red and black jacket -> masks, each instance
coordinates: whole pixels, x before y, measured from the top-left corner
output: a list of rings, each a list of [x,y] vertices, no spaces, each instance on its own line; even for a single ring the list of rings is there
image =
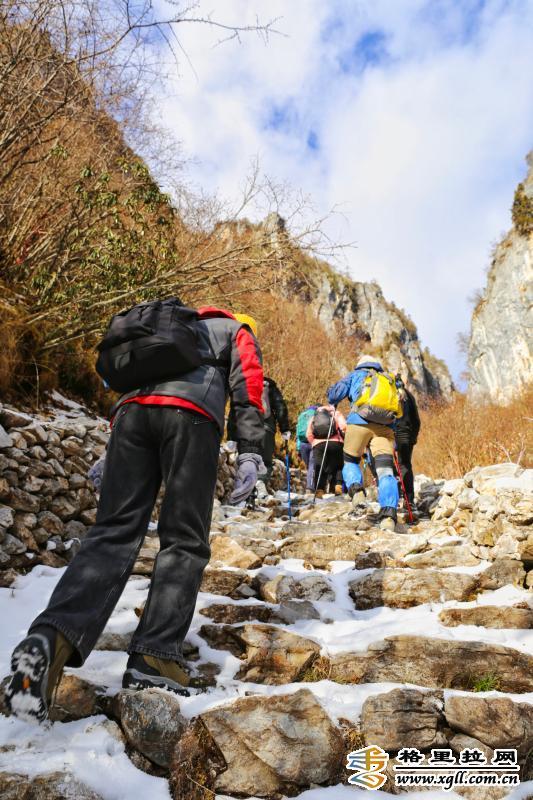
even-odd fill
[[[224,414],[226,402],[229,394],[239,452],[262,452],[264,433],[262,400],[263,380],[262,355],[257,341],[250,329],[238,322],[230,312],[212,307],[203,307],[198,310],[199,319],[197,325],[200,350],[207,360],[217,364],[204,364],[194,370],[175,379],[149,385],[123,396],[120,400],[117,407],[127,402],[136,402],[153,405],[175,405],[194,410],[212,418],[222,434],[224,427]]]

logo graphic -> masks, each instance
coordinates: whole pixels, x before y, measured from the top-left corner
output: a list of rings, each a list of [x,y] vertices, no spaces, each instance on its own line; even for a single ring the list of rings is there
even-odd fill
[[[349,778],[347,783],[369,790],[377,790],[386,782],[387,776],[382,774],[386,767],[390,756],[379,746],[371,745],[364,748],[350,752],[347,756],[347,769],[355,772]]]

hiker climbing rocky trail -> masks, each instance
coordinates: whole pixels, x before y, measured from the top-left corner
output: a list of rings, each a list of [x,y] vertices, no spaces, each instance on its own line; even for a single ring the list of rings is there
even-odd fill
[[[410,527],[401,513],[396,533],[379,529],[362,516],[355,517],[348,497],[325,496],[314,505],[303,490],[298,470],[293,470],[293,519],[288,519],[282,462],[274,461],[274,493],[258,501],[256,509],[232,507],[222,504],[231,486],[236,455],[223,445],[210,538],[211,560],[205,572],[183,654],[194,685],[187,698],[156,689],[133,691],[120,688],[130,639],[142,613],[159,544],[155,517],[125,589],[95,650],[80,669],[66,668],[45,728],[2,715],[0,724],[0,797],[105,798],[303,797],[307,800],[363,796],[363,791],[347,786],[346,753],[372,743],[394,755],[404,746],[428,752],[430,748],[480,748],[489,758],[496,748],[517,748],[522,781],[530,780],[533,739],[533,533],[532,471],[510,464],[479,468],[453,482],[416,477],[416,499],[422,519]],[[87,467],[106,443],[105,425],[73,405],[35,418],[2,408],[2,552],[6,569],[0,597],[3,632],[0,666],[7,676],[11,649],[46,602],[93,513],[94,492],[85,479]],[[506,788],[457,788],[461,796],[490,799],[511,796]],[[396,791],[390,759],[384,791]]]

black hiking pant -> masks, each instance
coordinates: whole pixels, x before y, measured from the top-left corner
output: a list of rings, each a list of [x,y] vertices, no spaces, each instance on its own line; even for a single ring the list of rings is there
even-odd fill
[[[269,426],[265,425],[265,433],[263,443],[263,449],[262,458],[266,468],[266,472],[258,476],[258,478],[268,483],[272,475],[273,467],[273,461],[275,450],[275,428],[274,430]]]
[[[160,550],[155,561],[147,602],[128,652],[142,653],[169,660],[181,658],[181,646],[190,625],[204,569],[210,558],[209,534],[217,472],[220,436],[216,423],[198,414],[173,407],[157,407],[131,403],[121,407],[117,414],[108,446],[96,522],[56,587],[46,608],[30,626],[48,625],[62,632],[76,652],[68,664],[77,667],[85,661],[103,630],[128,580],[144,539],[161,482],[166,483],[158,525]]]
[[[414,504],[414,477],[412,465],[412,456],[414,445],[407,442],[405,443],[397,442],[397,451],[401,474],[408,500],[410,504]]]
[[[329,491],[333,492],[336,485],[341,485],[343,481],[342,476],[342,472],[344,464],[343,447],[343,443],[336,441],[329,441],[326,448],[326,442],[322,442],[314,446],[313,450],[314,470],[314,484],[316,490],[325,490],[329,485]],[[318,480],[323,458],[324,460],[320,481]]]

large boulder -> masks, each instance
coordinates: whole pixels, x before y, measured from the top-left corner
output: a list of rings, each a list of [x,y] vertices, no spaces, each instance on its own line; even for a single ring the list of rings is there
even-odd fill
[[[523,587],[526,574],[522,562],[512,559],[498,559],[479,575],[479,588],[486,590],[495,590],[507,585],[513,585],[519,587]]]
[[[533,493],[533,469],[525,469],[513,463],[506,463],[482,467],[478,467],[468,473],[464,477],[466,485],[471,487],[480,494],[498,495],[501,491],[515,491],[521,494]]]
[[[426,547],[429,536],[427,533],[412,533],[408,534],[388,533],[375,528],[358,532],[354,525],[353,531],[329,532],[329,527],[323,526],[327,533],[306,533],[299,531],[284,543],[281,549],[282,558],[300,558],[317,568],[325,568],[330,561],[343,560],[353,561],[357,556],[367,552],[386,553],[392,557],[398,559],[403,558],[409,554],[418,552]]]
[[[470,546],[462,544],[456,544],[454,543],[420,553],[406,556],[404,560],[406,565],[411,568],[442,568],[458,566],[474,566],[478,564],[479,560],[471,551]]]
[[[215,536],[211,538],[211,563],[217,565],[221,564],[226,566],[244,569],[254,569],[261,566],[262,562],[261,558],[252,550],[246,549],[233,539],[227,536]]]
[[[501,629],[533,629],[533,610],[529,608],[523,608],[499,606],[480,605],[469,608],[450,608],[442,610],[439,615],[439,619],[442,624],[451,627],[462,625],[470,625]]]
[[[364,702],[361,715],[361,728],[367,741],[388,751],[396,751],[405,746],[413,747],[423,750],[446,745],[446,737],[442,730],[444,722],[442,693],[438,694],[411,689],[399,689],[386,693],[371,696]]]
[[[287,683],[299,680],[320,654],[320,646],[311,640],[271,625],[260,625],[249,624],[236,627],[229,626],[203,625],[199,632],[211,647],[228,650],[245,661],[236,676],[239,680],[273,685]]]
[[[533,656],[505,646],[490,643],[448,640],[418,636],[402,635],[389,637],[374,643],[364,653],[340,653],[330,658],[330,678],[341,683],[364,683],[390,681],[425,686],[429,688],[453,688],[470,690],[480,685],[489,677],[496,681],[500,691],[521,693],[533,691]]]
[[[195,799],[216,793],[228,793],[239,796],[270,797],[288,794],[292,796],[310,785],[327,785],[337,781],[345,755],[342,735],[310,691],[303,689],[295,693],[286,695],[247,697],[203,713],[190,727],[189,732],[177,746],[172,768],[171,785],[175,800]],[[199,769],[200,765],[209,764],[210,769]],[[204,793],[199,794],[198,783]]]
[[[106,711],[108,707],[107,689],[92,683],[72,674],[65,674],[61,679],[50,710],[50,720],[65,722],[90,717]]]
[[[265,622],[270,622],[274,613],[273,609],[262,603],[255,603],[243,605],[239,604],[234,604],[216,603],[200,609],[200,614],[209,617],[214,623],[221,623],[232,624],[252,621]]]
[[[256,594],[250,587],[251,577],[243,570],[239,570],[219,569],[207,567],[203,574],[200,591],[203,592],[226,596],[236,599],[243,596],[252,596]],[[250,591],[243,592],[244,587]]]
[[[271,603],[280,603],[295,599],[303,599],[313,601],[335,601],[335,594],[327,579],[320,575],[310,575],[298,580],[288,575],[279,574],[271,579],[260,583],[260,594],[263,599]]]
[[[425,569],[392,569],[386,568],[377,570],[363,578],[349,582],[350,592],[357,609],[367,609],[384,606],[399,608],[406,608],[431,602],[444,602],[450,600],[465,601],[474,599],[478,578],[469,575]]]
[[[97,794],[69,773],[56,772],[32,777],[21,775],[16,773],[0,772],[0,797],[4,800],[103,800],[102,796]]]
[[[176,697],[170,693],[154,689],[145,689],[140,691],[122,690],[114,698],[114,711],[119,720],[127,740],[131,746],[158,765],[166,768],[170,766],[173,752],[176,744],[187,725],[185,718],[181,715],[179,703]]]
[[[525,703],[515,703],[511,699],[498,697],[471,697],[463,696],[447,696],[445,703],[445,714],[448,724],[454,729],[480,740],[491,748],[516,748],[520,757],[526,756],[533,747],[533,706]]]

